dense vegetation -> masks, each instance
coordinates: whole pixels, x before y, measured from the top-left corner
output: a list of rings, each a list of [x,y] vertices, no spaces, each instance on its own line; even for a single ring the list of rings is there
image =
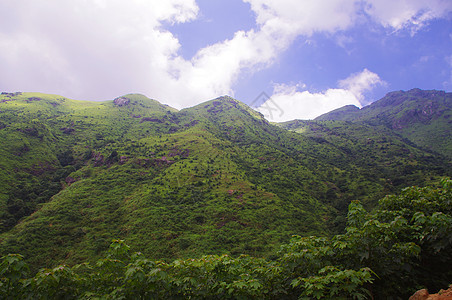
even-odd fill
[[[243,255],[236,257],[225,255],[209,255],[196,259],[176,260],[170,263],[149,259],[140,253],[130,253],[130,247],[122,240],[113,241],[106,256],[93,263],[86,262],[72,266],[62,265],[49,269],[42,269],[31,275],[22,256],[17,254],[6,255],[0,259],[0,293],[7,299],[166,299],[179,298],[238,299],[261,298],[272,299],[377,299],[400,298],[405,299],[417,289],[426,286],[432,291],[447,286],[452,276],[450,265],[452,261],[452,180],[445,177],[437,187],[413,187],[404,189],[399,196],[390,195],[380,200],[377,210],[368,213],[358,201],[351,203],[348,210],[347,226],[344,233],[330,237],[307,237],[295,236],[276,253],[272,260]]]
[[[178,111],[141,95],[129,95],[105,102],[74,101],[60,96],[26,93],[0,95],[0,253],[22,253],[33,271],[61,263],[73,264],[88,260],[91,264],[103,257],[113,238],[125,239],[133,251],[141,251],[150,259],[199,258],[203,255],[224,253],[230,255],[248,254],[257,257],[275,257],[277,248],[294,234],[328,236],[344,232],[348,204],[358,199],[369,210],[386,194],[399,192],[405,186],[437,183],[442,175],[451,175],[450,160],[437,153],[425,150],[387,127],[334,121],[310,121],[309,130],[293,132],[268,123],[262,116],[243,104],[229,97],[221,97],[194,107]]]
[[[452,113],[452,93],[434,90],[426,91],[418,89],[413,89],[409,91],[400,91],[388,93],[384,98],[360,109],[354,106],[347,106],[325,114],[315,119],[317,121],[350,121],[355,123],[366,124],[374,126],[382,126],[391,129],[411,142],[426,149],[440,153],[451,158],[452,156],[452,141],[450,138],[450,132]]]

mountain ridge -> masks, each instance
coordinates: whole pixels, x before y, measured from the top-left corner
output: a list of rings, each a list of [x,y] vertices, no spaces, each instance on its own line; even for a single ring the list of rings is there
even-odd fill
[[[407,142],[389,128],[367,124],[351,124],[340,121],[301,121],[309,132],[293,132],[270,123],[260,114],[233,98],[224,96],[179,111],[139,94],[128,94],[106,102],[79,102],[51,94],[0,94],[1,140],[3,146],[0,150],[0,213],[1,219],[0,252],[23,253],[33,266],[51,265],[57,262],[73,263],[98,257],[106,250],[112,238],[125,238],[130,245],[154,258],[167,259],[217,253],[267,255],[275,251],[274,247],[294,234],[330,234],[343,228],[348,204],[357,198],[370,208],[384,195],[413,184],[426,184],[450,173],[450,163],[439,155],[427,152]]]
[[[399,91],[388,93],[385,97],[366,106],[361,109],[355,109],[347,106],[322,115],[314,119],[317,121],[345,121],[365,123],[375,125],[383,125],[393,130],[405,138],[418,145],[426,149],[440,153],[452,158],[452,146],[449,134],[451,121],[452,99],[452,93],[443,91],[431,90],[425,91],[418,89],[413,89],[408,91]]]

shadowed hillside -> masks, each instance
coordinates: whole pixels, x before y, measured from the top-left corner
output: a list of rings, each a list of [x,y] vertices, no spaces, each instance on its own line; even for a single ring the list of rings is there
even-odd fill
[[[367,124],[374,126],[382,125],[392,130],[396,133],[406,138],[415,144],[426,149],[434,151],[452,158],[452,142],[450,136],[452,117],[452,93],[448,93],[434,90],[429,91],[425,91],[418,89],[413,89],[409,91],[400,91],[388,93],[385,97],[359,110],[353,106],[346,106],[323,115],[315,119],[317,121],[323,121],[327,120],[336,121],[348,121]]]
[[[269,123],[261,115],[235,99],[222,97],[179,111],[137,94],[125,95],[112,101],[100,102],[75,101],[60,96],[30,93],[16,93],[0,95],[0,175],[1,253],[22,253],[33,267],[98,259],[105,251],[113,237],[126,239],[128,244],[155,259],[164,259],[222,253],[268,255],[294,234],[307,235],[329,235],[343,230],[348,204],[358,198],[370,209],[385,194],[397,192],[403,187],[435,181],[441,176],[450,174],[450,165],[441,155],[427,151],[385,126],[342,122],[297,122],[283,125],[300,132],[292,132]]]

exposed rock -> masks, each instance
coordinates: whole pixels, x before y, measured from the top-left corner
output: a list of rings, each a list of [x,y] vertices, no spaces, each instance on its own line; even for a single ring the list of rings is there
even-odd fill
[[[69,186],[73,183],[77,181],[78,180],[72,177],[68,176],[65,180],[65,181]]]
[[[125,106],[129,104],[130,103],[130,99],[129,99],[125,97],[119,97],[115,99],[114,99],[113,103],[116,105],[122,107],[120,106]]]
[[[452,300],[452,285],[450,285],[448,290],[441,290],[436,294],[429,294],[428,290],[426,289],[419,290],[410,297],[409,300]]]
[[[409,299],[410,300],[424,300],[428,298],[429,294],[427,289],[421,289],[423,290],[419,290],[412,295]]]
[[[392,129],[402,129],[409,126],[413,123],[419,122],[424,124],[428,124],[431,120],[439,117],[443,114],[444,110],[439,108],[437,103],[427,102],[422,106],[414,109],[408,110],[400,117],[394,120],[392,124]]]

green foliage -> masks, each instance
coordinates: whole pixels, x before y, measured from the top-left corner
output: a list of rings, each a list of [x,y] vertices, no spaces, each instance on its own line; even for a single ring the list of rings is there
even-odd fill
[[[0,288],[1,294],[5,296],[5,298],[12,298],[21,293],[21,284],[22,280],[27,274],[28,267],[24,261],[22,256],[18,254],[9,254],[1,258],[0,269]]]
[[[452,142],[450,138],[450,121],[451,113],[452,93],[434,90],[426,91],[418,89],[414,89],[407,91],[399,91],[389,93],[383,98],[362,109],[352,106],[346,106],[325,114],[315,119],[317,121],[351,121],[356,123],[383,126],[392,130],[401,135],[412,143],[420,147],[438,152],[450,159],[452,156]],[[294,123],[288,122],[286,126],[294,127]]]
[[[51,269],[42,269],[33,276],[28,278],[27,267],[21,255],[11,254],[3,257],[0,266],[0,292],[8,298],[57,299],[164,299],[182,298],[209,299],[363,299],[397,297],[406,298],[424,284],[433,292],[434,287],[428,285],[428,279],[435,280],[437,285],[446,286],[451,277],[450,269],[440,270],[439,262],[448,267],[452,261],[450,254],[452,243],[450,236],[452,223],[450,202],[452,194],[452,180],[444,178],[439,187],[405,188],[400,196],[386,196],[375,211],[369,213],[357,202],[349,204],[348,225],[344,234],[331,237],[306,237],[294,236],[271,260],[242,255],[235,258],[228,255],[209,255],[194,259],[179,259],[169,263],[149,259],[139,252],[130,253],[130,247],[122,240],[113,240],[105,257],[92,264],[88,262],[70,267],[62,265]]]
[[[328,236],[345,231],[347,208],[351,201],[359,199],[365,209],[374,208],[380,198],[389,193],[398,193],[405,185],[424,185],[450,173],[449,162],[442,157],[422,150],[385,127],[341,122],[310,122],[303,133],[291,132],[269,123],[259,114],[240,102],[229,97],[221,97],[194,107],[178,111],[141,95],[127,95],[114,101],[96,102],[76,101],[53,95],[23,93],[11,95],[0,95],[1,126],[0,133],[0,254],[22,253],[32,272],[58,265],[72,265],[86,261],[93,264],[104,257],[112,238],[127,240],[132,252],[140,249],[148,259],[168,261],[224,253],[235,257],[241,254],[262,257],[274,256],[279,244],[287,242],[294,234]],[[404,224],[402,219],[388,226],[387,221],[369,222],[365,227],[376,231],[386,228],[381,235]],[[414,251],[415,247],[400,241],[400,251]],[[438,222],[444,215],[429,216],[425,222]],[[349,235],[361,233],[361,227],[355,224]],[[370,237],[363,237],[368,243],[380,243]],[[357,262],[353,267],[341,268],[359,270]],[[403,216],[411,227],[411,217]],[[382,243],[386,250],[394,245]],[[362,250],[361,256],[372,252]],[[327,265],[323,265],[311,275]]]
[[[362,287],[364,284],[373,282],[372,271],[368,268],[363,268],[359,270],[340,270],[333,266],[327,266],[318,271],[318,276],[314,276],[306,278],[298,278],[292,281],[291,285],[294,287],[302,286],[302,292],[299,298],[304,299],[366,299],[371,296],[369,291]]]
[[[414,273],[419,282],[433,289],[438,289],[449,284],[452,272],[449,266],[452,258],[452,180],[448,178],[443,178],[439,184],[439,187],[428,186],[423,188],[415,187],[404,189],[400,196],[388,196],[380,201],[380,210],[377,216],[382,219],[387,219],[393,216],[398,216],[406,221],[404,234],[400,237],[406,241],[410,240],[414,242],[420,250],[419,260],[416,261],[410,276]]]

